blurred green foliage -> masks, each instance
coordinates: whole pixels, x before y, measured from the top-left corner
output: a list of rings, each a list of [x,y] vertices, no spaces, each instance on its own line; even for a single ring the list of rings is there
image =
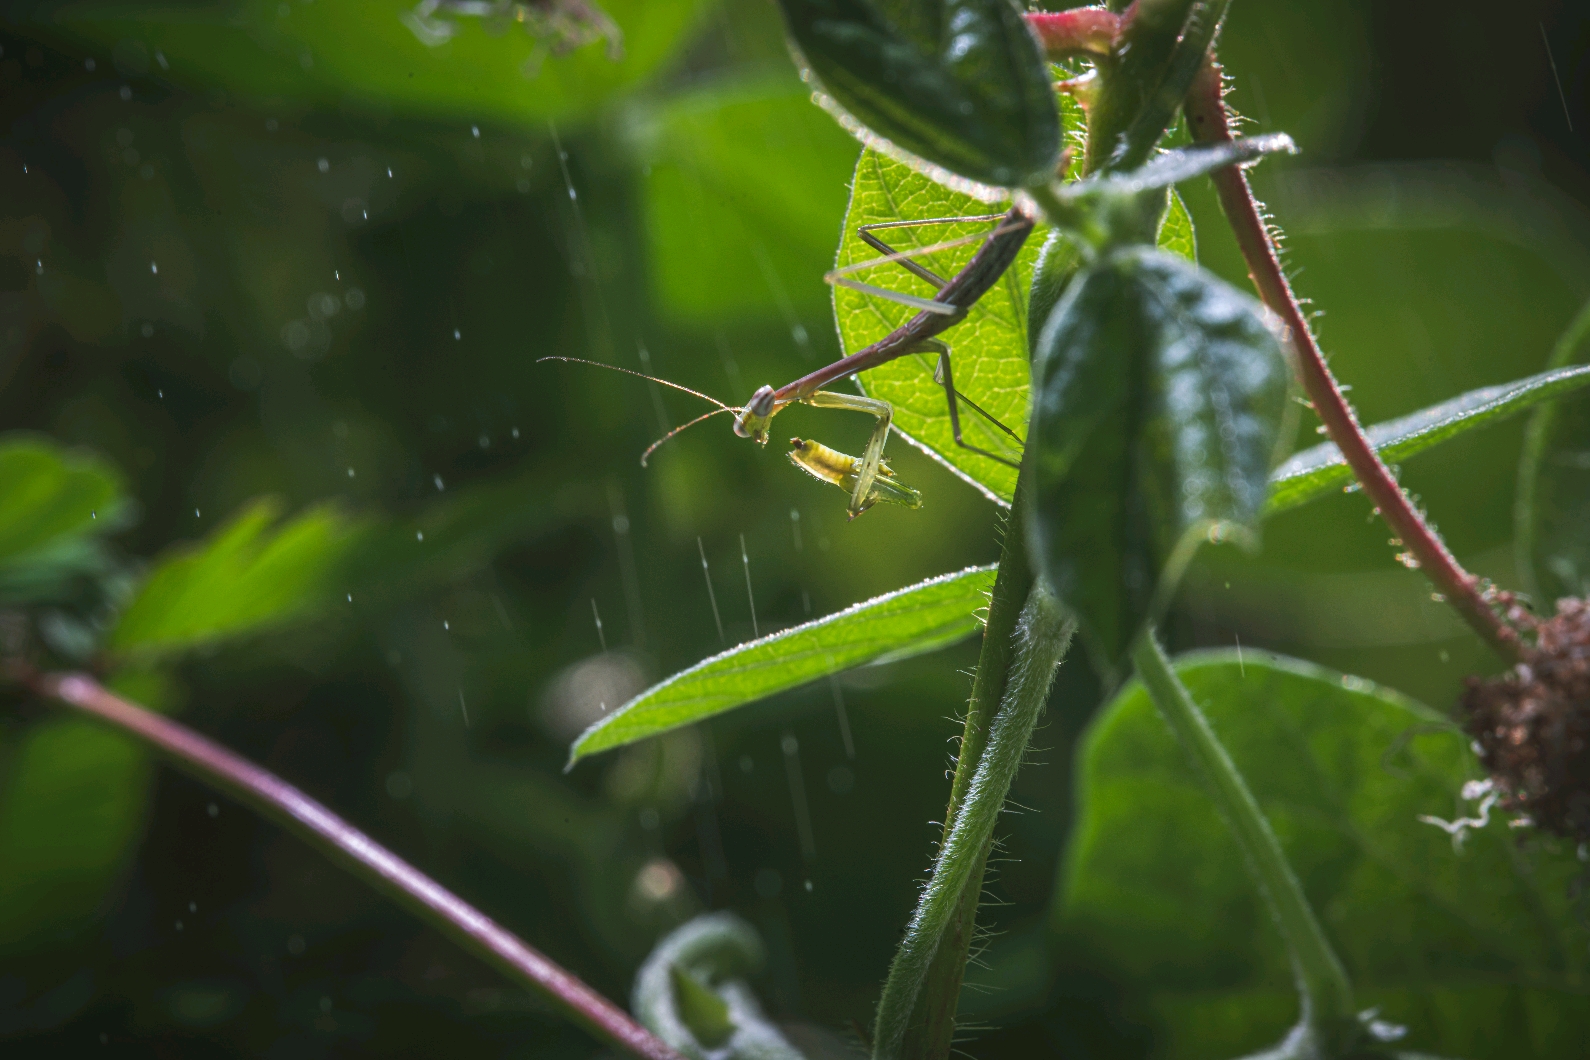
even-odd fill
[[[774,10],[756,1],[603,5],[623,33],[621,60],[600,40],[524,69],[542,42],[518,28],[439,12],[458,32],[431,47],[403,19],[415,6],[285,2],[167,6],[27,3],[0,15],[0,422],[31,465],[1,463],[0,540],[43,546],[18,484],[44,464],[72,516],[58,524],[59,577],[24,585],[0,551],[0,600],[57,615],[45,652],[66,663],[116,625],[134,584],[154,593],[248,525],[258,532],[224,567],[266,581],[296,618],[266,627],[256,593],[205,594],[237,636],[196,639],[176,593],[126,612],[178,652],[98,658],[130,695],[171,711],[323,798],[606,992],[621,999],[654,940],[701,908],[737,910],[767,941],[761,997],[811,1052],[868,1016],[945,801],[944,753],[967,689],[971,646],[841,676],[836,696],[826,682],[561,772],[570,741],[607,706],[722,648],[696,545],[699,537],[729,644],[752,635],[740,535],[764,632],[996,556],[998,512],[980,493],[905,445],[890,450],[899,476],[925,492],[923,512],[877,510],[846,525],[839,495],[732,437],[721,418],[671,442],[643,473],[634,459],[650,439],[704,409],[678,393],[535,357],[565,353],[655,372],[734,403],[840,353],[822,273],[832,267],[858,148],[815,106],[791,67]],[[129,1054],[383,1055],[418,1050],[591,1056],[591,1043],[308,850],[121,742],[8,694],[0,720],[0,1033],[8,1057],[111,1045]],[[1544,0],[1498,26],[1464,6],[1441,17],[1350,0],[1235,9],[1220,43],[1238,106],[1264,131],[1292,132],[1304,155],[1258,167],[1253,179],[1289,235],[1289,267],[1323,311],[1323,340],[1367,423],[1537,372],[1590,290],[1585,146],[1568,134],[1538,34],[1544,24],[1572,106],[1585,97],[1583,16]],[[1260,645],[1375,679],[1442,710],[1467,674],[1496,664],[1404,570],[1359,496],[1338,495],[1271,519],[1257,560],[1209,549],[1194,564],[1168,625],[1173,645]],[[1008,816],[982,985],[978,1055],[1145,1055],[1165,1026],[1122,999],[1142,983],[1126,975],[1067,976],[1072,961],[1103,969],[1120,938],[1054,960],[1045,925],[1070,816],[1073,744],[1102,696],[1080,660],[1071,662],[1015,801],[1043,812]],[[1483,573],[1511,580],[1511,499],[1523,427],[1519,421],[1457,439],[1409,464],[1405,475],[1456,551]],[[1204,184],[1184,187],[1201,261],[1236,284],[1244,271]],[[346,542],[337,563],[264,575],[257,561],[309,526]],[[791,431],[858,452],[864,419],[795,408]],[[1234,940],[1260,988],[1275,981],[1261,926]],[[1434,828],[1423,835],[1433,872],[1463,866]],[[813,846],[803,851],[791,775],[801,777]],[[1305,864],[1305,886],[1330,887],[1332,866]],[[1386,995],[1387,1019],[1425,1019]],[[1583,397],[1561,406],[1564,423],[1584,421]]]

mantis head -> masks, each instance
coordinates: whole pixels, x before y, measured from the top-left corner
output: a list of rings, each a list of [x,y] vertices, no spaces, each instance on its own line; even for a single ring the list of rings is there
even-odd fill
[[[775,403],[775,391],[770,385],[764,385],[755,391],[743,409],[739,410],[734,423],[734,431],[738,437],[749,438],[762,445],[766,445],[771,418],[777,410]]]

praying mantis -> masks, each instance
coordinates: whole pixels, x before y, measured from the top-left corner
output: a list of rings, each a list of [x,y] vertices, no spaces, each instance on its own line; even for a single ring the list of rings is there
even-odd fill
[[[757,389],[743,407],[731,407],[691,388],[612,365],[561,356],[540,359],[594,364],[650,380],[707,400],[719,407],[669,431],[642,454],[642,465],[657,447],[693,425],[722,412],[733,412],[735,435],[766,445],[773,416],[793,404],[863,412],[875,417],[875,425],[861,457],[853,457],[809,440],[791,439],[790,461],[818,479],[835,484],[849,493],[848,514],[853,518],[882,500],[916,509],[921,503],[919,492],[897,481],[883,457],[893,417],[893,406],[877,398],[822,389],[825,385],[911,353],[937,353],[935,381],[944,388],[954,441],[961,447],[1012,467],[1016,462],[965,441],[960,424],[959,403],[965,404],[1013,439],[1019,449],[1021,437],[955,389],[951,364],[951,348],[937,336],[964,319],[971,307],[994,285],[1015,260],[1036,223],[1019,204],[1003,214],[893,221],[862,225],[856,230],[861,239],[885,256],[838,268],[824,277],[827,282],[884,297],[917,309],[917,313],[883,338],[850,355],[776,389],[768,384]],[[884,230],[944,223],[972,223],[998,221],[992,230],[903,253],[895,250],[873,233]],[[934,297],[927,300],[851,279],[851,273],[891,262],[895,262],[936,288]],[[947,280],[910,259],[914,256],[979,240],[983,241],[966,265]]]

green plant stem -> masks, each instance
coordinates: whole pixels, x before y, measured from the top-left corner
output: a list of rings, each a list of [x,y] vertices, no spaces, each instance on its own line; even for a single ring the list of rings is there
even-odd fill
[[[956,760],[952,786],[939,846],[947,845],[978,768],[1003,695],[1014,654],[1017,620],[1033,582],[1028,562],[1023,528],[1025,487],[1019,479],[1006,524],[1002,553],[989,605],[980,654]],[[931,960],[906,1028],[900,1056],[916,1058],[939,1058],[947,1056],[954,1033],[954,1018],[975,927],[975,921],[989,849],[985,847],[979,854]]]
[[[1536,522],[1538,480],[1541,460],[1559,412],[1559,401],[1550,401],[1541,406],[1532,416],[1526,429],[1524,447],[1518,475],[1519,486],[1514,506],[1515,552],[1520,583],[1529,594],[1538,600],[1543,599],[1532,561],[1538,532]],[[1560,368],[1572,363],[1580,348],[1590,342],[1590,302],[1586,302],[1559,339],[1547,364],[1547,368]]]
[[[1133,665],[1157,708],[1193,761],[1243,852],[1250,877],[1267,902],[1292,959],[1303,1001],[1303,1018],[1324,1042],[1357,1027],[1350,980],[1322,929],[1272,831],[1245,782],[1203,714],[1175,672],[1150,627],[1140,637],[1132,652]]]
[[[1283,321],[1297,356],[1297,370],[1312,407],[1374,505],[1411,556],[1467,623],[1502,656],[1512,662],[1525,661],[1533,652],[1488,601],[1478,578],[1463,568],[1405,494],[1368,439],[1329,368],[1279,261],[1272,236],[1242,168],[1231,166],[1210,175],[1261,300]],[[1185,111],[1193,140],[1201,142],[1224,142],[1232,139],[1224,103],[1219,65],[1210,58],[1205,63],[1186,96]]]
[[[84,674],[33,674],[24,678],[34,691],[98,719],[154,747],[185,772],[228,793],[341,862],[352,874],[390,895],[436,929],[538,995],[602,1041],[640,1060],[683,1060],[680,1055],[591,987],[291,784],[181,724],[115,695]]]
[[[1063,617],[1057,598],[1039,581],[1030,588],[1016,628],[1016,649],[1006,689],[964,798],[940,850],[934,868],[892,964],[878,1008],[873,1051],[874,1060],[903,1059],[908,1029],[935,957],[964,900],[975,902],[982,874],[998,818],[1037,721],[1045,705],[1055,670],[1069,646],[1073,625]],[[918,1040],[925,1049],[935,1044]]]
[[[1089,116],[1083,172],[1124,171],[1137,167],[1150,157],[1163,132],[1169,126],[1229,7],[1229,0],[1139,0],[1120,16],[1108,53],[1095,59],[1100,86]],[[1077,53],[1076,42],[1034,25],[1050,59]],[[1095,36],[1102,36],[1102,27],[1089,27]]]

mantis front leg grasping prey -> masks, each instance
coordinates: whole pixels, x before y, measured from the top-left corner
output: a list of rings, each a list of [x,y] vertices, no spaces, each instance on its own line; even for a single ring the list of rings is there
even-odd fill
[[[919,308],[919,313],[878,342],[775,390],[769,386],[759,388],[735,418],[735,434],[766,444],[771,417],[793,403],[866,412],[876,417],[876,425],[857,467],[848,510],[853,518],[877,499],[872,497],[893,416],[892,405],[879,399],[822,390],[823,385],[912,353],[937,353],[935,381],[944,387],[955,443],[1006,465],[1014,461],[967,443],[962,432],[958,404],[961,400],[1020,443],[1020,438],[955,389],[948,345],[935,336],[964,319],[970,307],[993,285],[1016,258],[1034,223],[1018,206],[1003,215],[892,222],[861,226],[860,238],[885,253],[885,257],[835,270],[827,280]],[[894,250],[873,234],[876,230],[950,221],[969,221],[999,220],[965,268],[948,281]],[[935,299],[920,299],[850,279],[848,273],[893,260],[937,288]],[[965,240],[959,240],[922,249],[936,250]],[[792,452],[792,460],[807,466]]]
[[[885,337],[859,351],[776,389],[764,384],[742,408],[733,408],[689,388],[611,365],[588,362],[652,380],[713,402],[718,408],[673,430],[645,451],[642,464],[659,445],[701,420],[725,411],[735,413],[735,434],[765,445],[773,416],[795,403],[865,412],[875,417],[877,423],[861,458],[853,458],[811,442],[792,441],[791,461],[815,476],[850,490],[848,512],[852,518],[882,499],[916,508],[921,503],[918,493],[894,481],[882,459],[893,416],[892,405],[876,398],[823,390],[824,385],[913,353],[937,353],[934,379],[944,388],[955,442],[960,446],[1013,467],[1015,462],[965,441],[957,404],[962,401],[1021,445],[1021,438],[955,389],[950,360],[950,347],[936,337],[965,318],[968,311],[1013,263],[1035,224],[1019,205],[1002,215],[891,222],[861,226],[860,237],[886,256],[839,269],[825,277],[829,282],[874,294],[918,308],[919,312]],[[872,233],[878,230],[935,223],[999,220],[987,235],[962,238],[904,253],[896,252]],[[919,298],[852,280],[848,273],[894,261],[938,288],[933,299]],[[909,256],[963,244],[978,238],[984,240],[965,267],[947,281],[912,260]],[[578,358],[551,357],[540,360],[582,361]]]

